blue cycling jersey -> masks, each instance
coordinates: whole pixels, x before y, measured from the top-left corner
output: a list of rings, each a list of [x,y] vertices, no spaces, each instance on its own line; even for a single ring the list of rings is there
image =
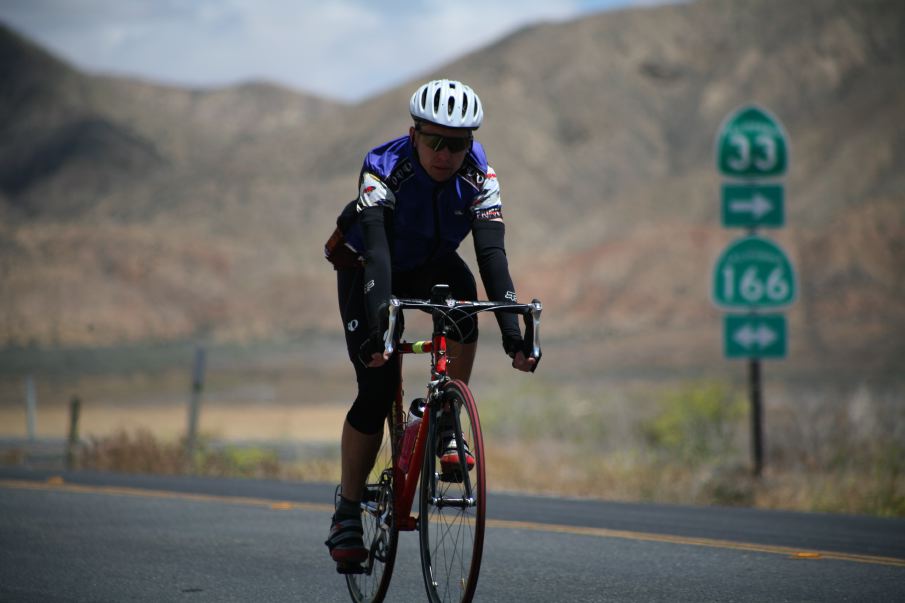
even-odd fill
[[[500,191],[494,170],[488,165],[483,147],[476,140],[458,172],[447,182],[437,183],[425,172],[416,156],[409,136],[404,136],[388,142],[370,151],[365,158],[359,180],[359,195],[356,208],[358,212],[369,207],[383,207],[391,209],[391,225],[393,236],[390,242],[393,270],[410,270],[428,263],[432,259],[455,251],[471,230],[472,223],[477,220],[490,220],[502,217]],[[359,253],[364,253],[364,243],[360,224],[355,219],[345,234],[347,244]]]

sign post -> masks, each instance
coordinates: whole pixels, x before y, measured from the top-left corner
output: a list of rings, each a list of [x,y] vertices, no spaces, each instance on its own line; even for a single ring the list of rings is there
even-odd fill
[[[740,227],[748,229],[748,236],[733,241],[721,254],[714,267],[712,283],[712,301],[721,308],[746,314],[724,314],[723,349],[725,358],[749,358],[753,472],[758,477],[763,470],[763,410],[760,360],[766,358],[785,358],[788,348],[786,317],[782,314],[759,314],[758,310],[776,310],[794,303],[797,289],[796,277],[791,263],[783,250],[773,242],[756,234],[756,228],[779,228],[785,225],[785,191],[780,179],[788,170],[789,152],[786,134],[780,122],[766,110],[753,105],[737,109],[726,117],[716,137],[716,162],[719,173],[726,179],[721,188],[721,223],[726,228]]]

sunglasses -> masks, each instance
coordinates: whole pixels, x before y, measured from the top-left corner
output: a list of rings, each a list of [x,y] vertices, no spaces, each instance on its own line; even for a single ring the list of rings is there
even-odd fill
[[[458,153],[470,149],[473,139],[471,136],[465,137],[449,137],[437,134],[431,134],[419,131],[419,133],[422,141],[435,152],[438,152],[445,148],[449,149],[450,153]]]

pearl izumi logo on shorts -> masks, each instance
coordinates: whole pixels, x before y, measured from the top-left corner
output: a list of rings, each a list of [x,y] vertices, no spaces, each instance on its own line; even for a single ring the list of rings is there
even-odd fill
[[[366,294],[375,286],[375,282],[372,278],[365,286],[364,289],[364,293]]]
[[[359,322],[357,319],[353,319],[348,323],[347,328],[349,332],[353,332],[358,328]]]

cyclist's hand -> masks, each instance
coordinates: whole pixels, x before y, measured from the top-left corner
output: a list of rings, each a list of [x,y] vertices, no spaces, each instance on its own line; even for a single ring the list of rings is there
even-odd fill
[[[518,351],[513,358],[512,366],[517,369],[524,372],[532,372],[537,362],[535,358],[530,357],[526,357],[522,351]]]
[[[391,355],[385,352],[380,353],[376,352],[372,354],[370,362],[365,366],[368,368],[376,368],[381,366],[387,362]]]
[[[372,334],[368,339],[363,342],[358,351],[358,359],[366,368],[376,368],[381,366],[389,360],[390,355],[386,353],[383,340],[378,334]]]
[[[527,349],[526,344],[522,337],[508,336],[504,335],[503,346],[508,355],[513,359],[512,366],[518,370],[525,372],[532,372],[536,369],[539,358],[532,357],[530,349]]]

